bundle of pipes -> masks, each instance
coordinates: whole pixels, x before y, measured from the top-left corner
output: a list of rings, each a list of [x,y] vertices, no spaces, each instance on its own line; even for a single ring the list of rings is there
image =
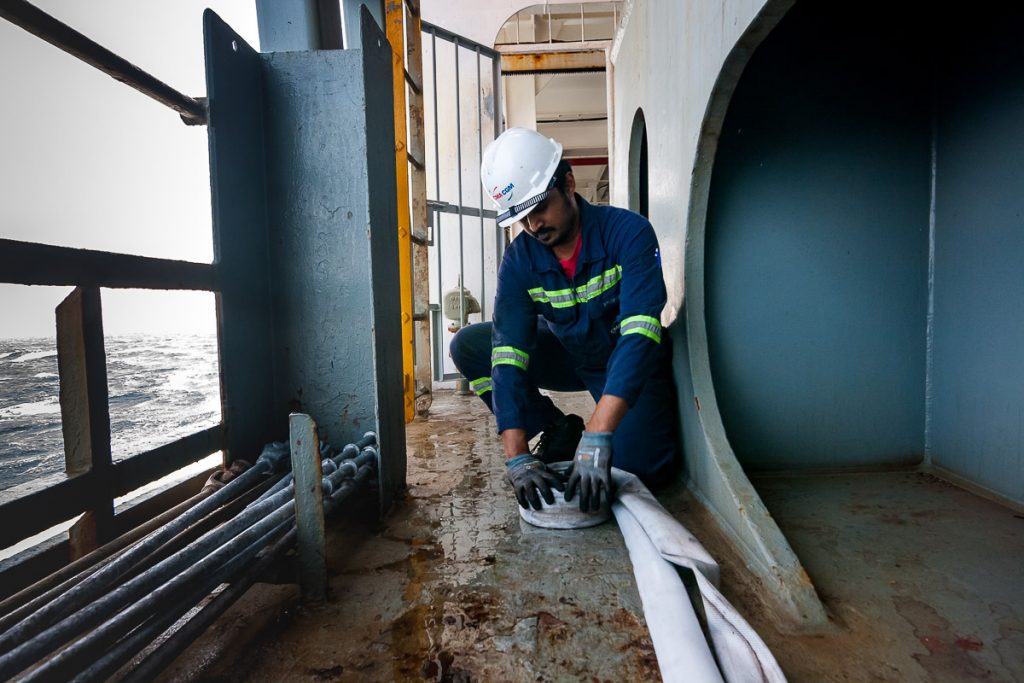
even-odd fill
[[[175,516],[166,513],[152,532],[133,543],[120,539],[77,563],[77,572],[64,571],[17,594],[2,603],[11,611],[0,619],[0,681],[21,673],[24,681],[59,680],[87,681],[106,680],[222,584],[230,584],[121,678],[134,681],[150,680],[253,584],[273,561],[296,542],[294,490],[291,473],[280,473],[290,464],[287,444],[269,444],[251,468]],[[325,514],[331,512],[375,474],[378,455],[375,434],[371,432],[338,452],[321,443]]]

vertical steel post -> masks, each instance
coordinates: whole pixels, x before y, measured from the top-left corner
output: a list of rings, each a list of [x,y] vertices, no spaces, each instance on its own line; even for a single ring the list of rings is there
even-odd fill
[[[399,289],[401,304],[401,334],[404,416],[407,423],[412,421],[415,415],[415,392],[414,369],[412,269],[412,252],[406,106],[404,0],[388,0],[385,7],[386,14],[387,38],[391,46],[394,107],[394,145],[397,198],[399,279]]]
[[[72,561],[78,559],[113,538],[113,491],[108,392],[100,291],[98,287],[77,287],[56,308],[56,327],[61,411],[66,473],[73,476],[88,474],[93,477],[93,495],[89,510],[81,516],[69,532]]]
[[[455,61],[455,98],[457,145],[457,165],[456,169],[457,177],[458,204],[457,208],[459,231],[459,251],[460,325],[465,325],[467,316],[466,312],[465,291],[464,249],[463,190],[462,141],[460,79],[460,44],[457,37],[453,40]]]
[[[459,243],[459,273],[460,329],[466,325],[468,316],[466,312],[464,248],[463,183],[462,144],[461,109],[460,53],[461,46],[457,36],[453,40],[455,61],[455,96],[457,144],[457,171]],[[464,376],[457,381],[456,390],[462,394],[470,393],[468,381]]]
[[[479,193],[480,225],[480,256],[481,290],[479,299],[481,311],[481,321],[486,320],[487,299],[486,294],[485,238],[484,216],[483,212],[485,207],[482,183],[478,183]],[[482,138],[482,132],[483,116],[481,62],[480,46],[476,46],[477,88],[477,110],[478,120],[477,124],[478,140],[478,169],[482,164],[483,147]]]
[[[440,150],[439,141],[438,97],[437,76],[437,51],[436,32],[431,29],[432,63],[433,122],[434,142],[435,178],[435,201],[441,202]],[[435,253],[437,258],[438,301],[442,303],[444,294],[443,283],[442,234],[442,217],[440,212],[435,211],[434,232]],[[441,337],[439,333],[434,340],[440,349]],[[443,366],[439,365],[438,376],[443,376]],[[443,315],[442,311],[439,315]]]
[[[494,138],[496,139],[501,133],[503,128],[502,93],[502,88],[500,58],[496,57],[492,57],[492,64],[494,120],[493,124],[494,128]],[[495,229],[496,253],[496,262],[500,264],[503,256],[505,245],[505,230],[495,222]]]
[[[308,601],[322,601],[326,599],[327,576],[326,569],[326,550],[321,458],[316,424],[310,416],[302,413],[292,413],[289,417],[291,458],[294,480],[299,580],[303,598]]]
[[[581,30],[581,42],[586,42],[585,31],[585,19],[584,4],[580,3]]]
[[[414,230],[419,229],[422,236],[426,239],[429,222],[426,195],[426,149],[424,115],[424,89],[421,21],[419,0],[407,0],[406,31],[407,52],[406,67],[413,85],[407,92],[409,100],[409,148],[412,155],[422,163],[411,168],[411,224]],[[431,332],[429,320],[421,319],[414,322],[414,355],[415,407],[417,414],[425,414],[431,403],[432,380],[431,367]],[[415,314],[426,315],[429,308],[429,257],[427,245],[420,241],[412,245],[413,292],[413,310]]]

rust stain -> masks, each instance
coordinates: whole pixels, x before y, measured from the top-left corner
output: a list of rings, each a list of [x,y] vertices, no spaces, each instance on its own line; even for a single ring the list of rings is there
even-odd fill
[[[936,680],[977,680],[990,679],[993,672],[976,659],[971,653],[982,648],[961,647],[958,638],[951,630],[951,623],[929,604],[912,598],[899,596],[892,599],[897,611],[912,627],[914,635],[927,650],[926,654],[914,654],[913,658]]]
[[[340,679],[345,670],[340,664],[329,668],[310,668],[305,671],[313,680],[320,681],[332,681]]]
[[[972,637],[960,637],[955,640],[956,646],[963,650],[976,651],[980,651],[984,646],[983,641]]]

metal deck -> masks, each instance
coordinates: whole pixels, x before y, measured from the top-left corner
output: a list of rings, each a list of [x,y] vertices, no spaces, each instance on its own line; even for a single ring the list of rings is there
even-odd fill
[[[766,615],[754,610],[746,615],[769,644],[792,681],[899,681],[903,682],[1024,681],[1024,516],[927,473],[915,471],[834,475],[764,476],[752,478],[764,501],[808,571],[837,628],[834,633],[818,637],[785,635],[772,626]],[[726,594],[740,606],[757,586],[731,580],[726,572]]]
[[[577,532],[540,530],[523,524],[503,476],[503,456],[493,421],[476,397],[437,391],[429,418],[408,425],[409,463],[408,490],[379,528],[352,528],[351,520],[334,520],[328,536],[329,602],[322,607],[298,608],[281,623],[268,621],[261,632],[238,624],[265,602],[258,601],[229,613],[166,672],[163,680],[334,681],[435,680],[455,681],[658,680],[658,668],[623,541],[614,522]],[[266,586],[268,598],[294,599]],[[573,399],[586,407],[589,396]]]

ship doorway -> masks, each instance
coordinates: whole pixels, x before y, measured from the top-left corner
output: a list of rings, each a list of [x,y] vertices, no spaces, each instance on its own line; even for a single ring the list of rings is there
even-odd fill
[[[579,193],[589,202],[605,204],[609,196],[608,53],[622,9],[623,2],[591,2],[560,6],[537,5],[516,12],[498,31],[493,49],[424,22],[423,44],[427,203],[430,217],[430,297],[433,379],[436,386],[449,388],[462,379],[447,353],[452,338],[461,326],[491,319],[497,272],[506,245],[515,237],[515,227],[505,230],[497,227],[493,203],[484,195],[479,172],[483,150],[505,128],[519,126],[534,129],[561,142],[564,156],[572,163]]]
[[[520,10],[506,21],[496,36],[495,46],[502,56],[502,64],[506,127],[519,126],[536,130],[562,144],[564,157],[571,162],[579,194],[592,203],[607,204],[609,199],[609,118],[608,55],[622,11],[623,2],[591,2],[575,4],[540,4]]]

